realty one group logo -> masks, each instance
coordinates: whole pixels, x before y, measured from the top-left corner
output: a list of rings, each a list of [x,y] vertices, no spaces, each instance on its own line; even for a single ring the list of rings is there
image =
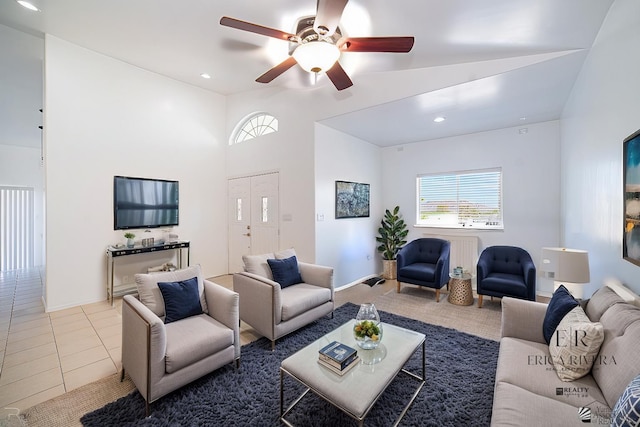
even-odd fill
[[[589,391],[588,387],[556,387],[556,396],[573,397],[578,397],[585,398],[589,396]]]

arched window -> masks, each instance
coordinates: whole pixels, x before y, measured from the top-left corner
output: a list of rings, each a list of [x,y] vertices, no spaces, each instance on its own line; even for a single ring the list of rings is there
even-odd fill
[[[234,131],[230,140],[230,145],[258,137],[259,136],[278,131],[278,120],[273,116],[267,113],[262,112],[258,112],[245,117],[243,120],[239,122]]]

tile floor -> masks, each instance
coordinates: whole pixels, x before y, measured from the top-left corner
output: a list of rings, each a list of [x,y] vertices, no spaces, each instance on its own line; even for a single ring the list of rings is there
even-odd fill
[[[121,298],[116,298],[113,308],[107,301],[95,303],[49,313],[45,313],[42,301],[42,283],[39,269],[20,271],[0,272],[0,424],[11,415],[81,386],[121,371]],[[258,338],[244,322],[241,328],[241,343],[245,344]],[[232,288],[232,276],[228,275],[210,279],[226,287]]]
[[[76,307],[46,314],[42,301],[42,283],[38,269],[21,271],[0,272],[0,413],[8,413],[16,409],[23,410],[29,407],[101,378],[117,372],[121,365],[121,309],[104,302]]]

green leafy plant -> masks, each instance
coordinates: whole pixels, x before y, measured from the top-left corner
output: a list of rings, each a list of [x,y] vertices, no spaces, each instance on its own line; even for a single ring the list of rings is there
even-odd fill
[[[386,209],[384,218],[381,221],[381,227],[378,228],[379,235],[376,239],[376,241],[381,244],[376,248],[381,253],[384,260],[395,260],[398,252],[407,241],[405,239],[408,234],[408,230],[406,224],[399,214],[399,206],[396,206],[392,211]]]
[[[380,330],[377,324],[370,320],[364,320],[357,323],[354,328],[355,337],[363,339],[368,336],[372,341],[378,341],[380,336]]]
[[[135,234],[131,233],[132,232],[128,232],[124,234],[124,237],[128,239],[132,239],[135,238]]]

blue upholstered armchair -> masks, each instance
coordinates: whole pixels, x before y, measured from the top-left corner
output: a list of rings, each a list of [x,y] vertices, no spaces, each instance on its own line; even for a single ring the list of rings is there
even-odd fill
[[[450,241],[434,238],[421,238],[412,241],[407,244],[401,249],[397,255],[397,292],[400,292],[402,282],[436,289],[436,301],[439,302],[440,290],[449,280]]]
[[[485,248],[478,259],[477,268],[477,281],[478,307],[481,308],[483,295],[502,297],[509,296],[534,301],[536,290],[536,269],[532,259],[528,252],[522,248],[510,246],[493,246]]]

